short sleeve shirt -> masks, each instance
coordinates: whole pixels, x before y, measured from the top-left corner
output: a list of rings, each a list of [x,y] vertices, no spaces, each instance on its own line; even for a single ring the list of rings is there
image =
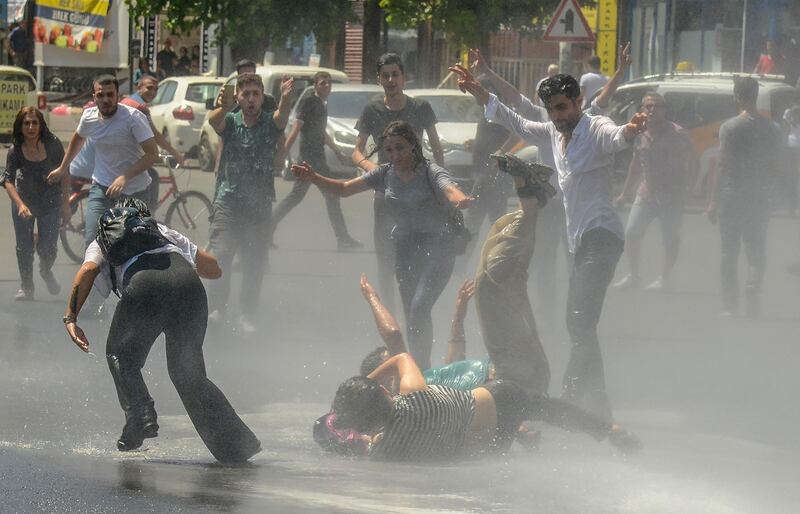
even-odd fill
[[[580,81],[580,87],[585,88],[584,107],[588,107],[590,105],[592,98],[598,90],[599,91],[608,81],[608,77],[600,73],[590,72],[582,75]]]
[[[384,164],[365,174],[363,178],[369,186],[385,196],[389,211],[396,224],[391,235],[400,237],[413,233],[442,234],[447,230],[449,219],[449,205],[444,191],[455,184],[447,171],[433,163],[423,163],[418,166],[412,179],[407,182],[398,177],[391,164]]]
[[[139,111],[127,105],[119,104],[114,115],[107,118],[101,116],[96,106],[84,110],[76,132],[95,146],[95,162],[91,180],[106,188],[118,177],[122,175],[145,154],[140,144],[154,136],[147,118]],[[129,195],[142,191],[147,188],[151,180],[147,173],[141,173],[129,181],[121,193]]]
[[[49,185],[45,179],[51,171],[60,165],[64,155],[63,146],[56,136],[51,134],[44,142],[46,157],[41,161],[30,161],[25,158],[21,148],[13,146],[8,150],[6,168],[0,176],[0,187],[7,182],[14,184],[20,197],[36,216],[43,211],[58,207],[61,202],[61,184]]]
[[[300,132],[301,137],[300,142],[300,154],[303,159],[317,159],[324,156],[324,149],[327,120],[327,109],[326,102],[314,94],[312,94],[302,100],[298,106],[297,119],[303,122]]]
[[[762,116],[754,116],[744,113],[724,122],[720,128],[720,167],[722,172],[720,180],[722,188],[732,191],[754,194],[766,192],[771,184],[771,178],[777,170],[776,158],[779,154],[780,138],[778,130],[772,121]]]
[[[222,135],[223,147],[216,189],[215,200],[232,199],[242,200],[255,207],[275,199],[273,163],[278,141],[284,131],[274,123],[273,112],[263,111],[255,124],[249,127],[245,125],[242,111],[226,114],[226,126]]]
[[[432,108],[428,102],[406,96],[406,104],[403,109],[396,111],[390,111],[382,100],[375,101],[366,105],[355,127],[359,134],[366,134],[372,137],[376,144],[387,126],[394,121],[405,121],[413,127],[417,137],[421,140],[423,131],[438,122]],[[383,150],[379,148],[378,155],[380,164],[389,161]]]
[[[147,104],[144,100],[138,93],[135,93],[121,100],[120,103],[135,108],[141,112],[147,117],[148,121],[152,123],[151,113]]]

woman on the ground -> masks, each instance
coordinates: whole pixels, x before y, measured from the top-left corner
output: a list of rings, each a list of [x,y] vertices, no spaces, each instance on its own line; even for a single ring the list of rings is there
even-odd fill
[[[61,217],[69,218],[69,208],[67,200],[69,176],[65,175],[61,182],[51,185],[45,180],[50,171],[59,165],[64,155],[64,149],[58,138],[50,132],[40,111],[29,105],[19,111],[14,121],[12,133],[12,147],[8,150],[6,168],[0,179],[12,202],[12,216],[16,238],[16,251],[22,286],[14,298],[19,301],[34,300],[33,263],[34,249],[39,256],[39,270],[51,295],[59,294],[61,289],[52,272],[52,267],[56,257],[60,222]],[[38,229],[38,239],[34,239],[34,222]]]
[[[389,162],[360,177],[349,180],[335,180],[321,176],[305,163],[293,166],[292,170],[298,179],[310,181],[326,192],[345,197],[372,189],[384,193],[395,224],[392,235],[395,247],[396,264],[395,271],[405,313],[407,338],[410,350],[416,361],[424,368],[429,368],[433,339],[432,308],[445,287],[452,273],[456,253],[455,244],[457,227],[452,226],[453,208],[465,209],[475,200],[461,191],[446,170],[429,161],[423,156],[421,144],[411,126],[405,122],[397,121],[388,125],[378,144],[388,156]]]

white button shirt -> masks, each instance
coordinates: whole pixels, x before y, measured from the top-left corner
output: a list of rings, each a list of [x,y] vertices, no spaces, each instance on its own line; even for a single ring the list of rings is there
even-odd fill
[[[624,137],[624,126],[617,126],[610,118],[583,114],[573,132],[565,153],[561,151],[563,137],[552,122],[536,122],[527,120],[502,103],[492,93],[485,109],[486,119],[505,127],[532,144],[542,147],[550,145],[564,198],[569,248],[571,253],[575,253],[585,232],[595,228],[605,228],[624,241],[624,229],[621,221],[612,206],[613,154],[628,147],[629,143]]]

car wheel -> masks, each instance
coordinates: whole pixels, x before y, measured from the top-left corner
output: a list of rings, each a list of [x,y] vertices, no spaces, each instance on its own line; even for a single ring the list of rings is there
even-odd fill
[[[210,142],[204,134],[201,138],[198,151],[198,163],[201,170],[209,172],[213,171],[215,162],[215,156],[211,148]]]

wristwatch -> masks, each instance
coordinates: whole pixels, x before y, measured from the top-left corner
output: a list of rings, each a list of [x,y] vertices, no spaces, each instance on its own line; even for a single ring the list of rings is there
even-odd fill
[[[67,315],[63,316],[62,320],[64,324],[74,323],[77,321],[75,316],[70,315]]]

